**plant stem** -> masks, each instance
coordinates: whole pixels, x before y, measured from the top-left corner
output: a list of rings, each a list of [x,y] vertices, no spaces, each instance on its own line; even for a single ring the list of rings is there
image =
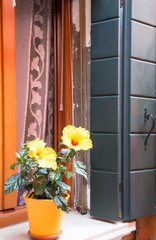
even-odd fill
[[[72,163],[73,161],[73,159],[71,159],[70,161],[69,159],[68,165],[67,163],[66,169],[63,174],[62,177],[63,178],[69,167]]]

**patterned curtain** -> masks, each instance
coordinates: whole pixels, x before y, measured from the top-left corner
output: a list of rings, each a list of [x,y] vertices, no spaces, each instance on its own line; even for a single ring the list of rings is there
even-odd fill
[[[52,0],[34,0],[33,7],[33,13],[32,30],[31,37],[30,60],[28,86],[26,112],[24,134],[24,142],[29,141],[38,137],[47,141],[47,145],[52,145],[53,114],[53,57],[52,30]]]
[[[28,32],[29,32],[29,43],[24,44],[22,40],[18,39],[19,45],[20,47],[23,43],[23,51],[24,51],[25,46],[28,46],[26,57],[27,69],[27,74],[23,77],[22,81],[27,81],[22,84],[26,84],[26,91],[23,96],[25,99],[25,110],[23,118],[23,131],[22,142],[27,142],[34,139],[38,137],[46,142],[48,146],[53,146],[53,105],[54,96],[53,92],[54,82],[54,71],[53,48],[53,33],[52,10],[52,0],[17,0],[16,7],[16,15],[18,23],[18,31],[17,35],[24,34],[25,29],[20,28],[20,20],[24,22]],[[22,196],[24,191],[21,188],[18,193],[18,205],[23,205],[23,200]],[[28,7],[31,7],[31,12],[27,13]],[[30,22],[29,26],[26,25]],[[31,21],[30,18],[30,13],[31,15]],[[21,55],[22,48],[20,52]],[[18,68],[20,68],[18,63]],[[26,7],[25,9],[24,3]],[[22,69],[22,62],[21,67]]]

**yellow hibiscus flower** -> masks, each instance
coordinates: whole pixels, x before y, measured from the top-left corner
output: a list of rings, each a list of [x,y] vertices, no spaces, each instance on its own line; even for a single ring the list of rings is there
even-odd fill
[[[57,156],[55,151],[51,148],[49,147],[45,147],[46,145],[47,144],[42,141],[44,140],[39,140],[39,138],[38,138],[34,140],[29,142],[27,145],[28,145],[30,149],[28,155],[33,158],[34,157],[37,162],[38,162],[40,167],[47,168],[53,168],[53,170],[55,170],[57,166],[56,159]]]
[[[91,148],[92,148],[92,140],[91,142],[89,131],[84,128],[79,127],[77,128],[73,126],[69,125],[63,129],[63,136],[61,138],[64,145],[68,146],[68,148],[76,150],[74,151],[83,150],[87,150]]]

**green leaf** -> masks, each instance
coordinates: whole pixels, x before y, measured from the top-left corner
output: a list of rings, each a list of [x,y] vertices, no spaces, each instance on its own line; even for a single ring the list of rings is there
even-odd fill
[[[41,177],[36,178],[33,183],[33,188],[36,196],[37,195],[42,195],[45,191],[45,189],[47,182],[46,178],[43,176],[39,176]]]
[[[87,181],[87,170],[86,166],[83,162],[79,161],[74,161],[74,163],[75,171],[79,174],[85,177]]]
[[[24,157],[28,152],[29,151],[25,148],[23,148],[20,152],[21,157]]]
[[[45,191],[46,195],[48,199],[53,199],[54,192],[52,188],[48,186],[46,186]]]
[[[71,191],[71,187],[65,183],[60,181],[57,181],[57,183],[62,189]]]
[[[10,169],[14,170],[15,166],[17,165],[17,161],[16,163],[13,163],[10,167]]]
[[[28,195],[29,193],[32,189],[32,183],[27,184],[24,188],[28,191]]]
[[[67,167],[66,166],[62,166],[64,167],[61,169],[63,172],[66,171]]]
[[[71,172],[67,171],[66,173],[65,171],[65,175],[68,179],[74,176],[73,172]]]
[[[58,180],[60,176],[60,172],[56,172],[55,175],[55,180]]]
[[[74,158],[75,154],[76,156],[76,151],[73,149],[72,148],[69,154],[69,158],[72,158],[70,159]]]
[[[32,168],[34,168],[38,167],[39,164],[35,162],[33,162],[30,164]]]
[[[54,181],[55,177],[55,172],[54,171],[50,172],[50,176],[49,174],[51,181]]]
[[[22,185],[25,185],[29,183],[29,180],[24,178],[23,176]]]
[[[39,169],[38,172],[42,174],[46,174],[44,175],[48,174],[48,172],[46,168],[42,169]]]
[[[12,192],[17,189],[19,189],[19,187],[23,184],[24,180],[23,175],[22,177],[20,173],[17,173],[15,174],[10,177],[9,177],[5,183],[4,190],[5,188],[5,194],[11,193]]]
[[[71,151],[70,149],[61,149],[61,153],[66,156],[68,156]]]
[[[59,161],[67,163],[65,162],[69,162],[66,158],[62,157],[57,157],[57,161],[59,162]]]
[[[58,172],[51,171],[53,172],[50,172],[50,178],[53,183],[54,180],[58,180],[59,179],[61,174],[60,174],[59,170]]]
[[[47,175],[48,173],[47,169],[45,168],[43,169],[37,169],[39,170],[35,172],[35,174],[37,177]]]
[[[69,212],[68,211],[68,205],[65,199],[62,195],[57,195],[54,197],[54,201],[58,208],[59,208],[63,211]]]
[[[61,154],[61,152],[57,152],[56,154],[57,156]]]
[[[24,143],[22,147],[23,148],[28,148],[28,147],[26,143]]]
[[[61,141],[58,145],[58,148],[63,145],[65,144],[62,142]]]

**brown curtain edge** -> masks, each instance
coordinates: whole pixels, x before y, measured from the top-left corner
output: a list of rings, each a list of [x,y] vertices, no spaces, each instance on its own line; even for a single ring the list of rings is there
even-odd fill
[[[54,88],[54,122],[55,128],[54,132],[55,146],[55,150],[57,150],[58,143],[61,141],[62,132],[63,128],[73,122],[72,115],[72,51],[72,30],[71,7],[71,1],[67,0],[64,0],[64,14],[62,14],[62,0],[54,0],[53,6],[54,26],[54,65],[55,63],[54,71],[55,75]],[[71,191],[70,195],[69,206],[73,207],[74,197],[74,182],[73,178],[69,179],[65,182],[71,186]],[[63,61],[63,94],[61,91],[61,68],[62,48],[64,49],[63,56],[64,56]],[[62,16],[64,16],[64,31],[62,31]],[[62,32],[64,32],[64,38],[63,36],[64,41],[62,46]],[[63,108],[64,109],[60,110],[60,104],[63,103]],[[73,170],[72,165],[69,171]],[[61,97],[63,101],[61,102]]]

